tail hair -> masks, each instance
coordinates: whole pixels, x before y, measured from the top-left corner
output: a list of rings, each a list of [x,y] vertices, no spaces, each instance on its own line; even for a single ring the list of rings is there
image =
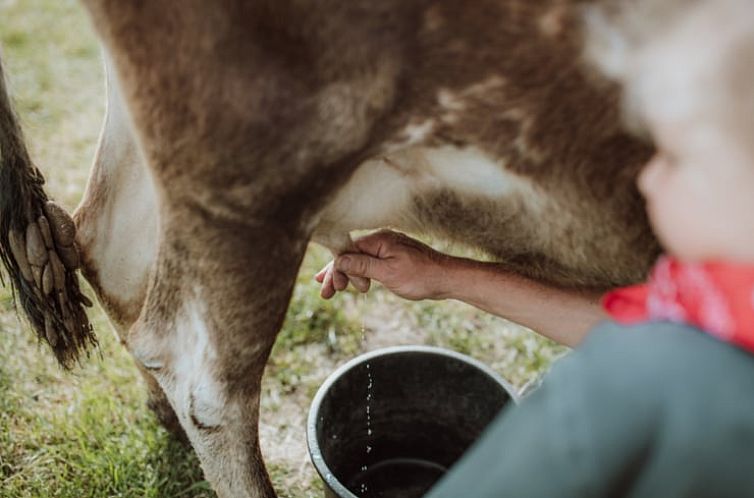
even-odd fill
[[[91,301],[81,292],[76,271],[81,263],[75,240],[75,225],[68,213],[48,198],[44,190],[44,177],[31,161],[23,136],[6,88],[4,71],[0,60],[0,258],[7,273],[7,280],[11,286],[16,305],[19,303],[40,341],[48,344],[62,367],[68,369],[78,362],[82,354],[97,346],[97,341],[84,308],[92,305]],[[0,282],[5,286],[7,281],[0,275]]]

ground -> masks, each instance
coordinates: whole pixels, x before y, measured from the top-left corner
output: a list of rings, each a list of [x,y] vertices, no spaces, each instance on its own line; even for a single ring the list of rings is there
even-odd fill
[[[144,387],[129,357],[115,337],[102,311],[96,308],[91,317],[101,342],[100,350],[72,372],[61,372],[46,349],[38,345],[26,326],[18,321],[9,289],[0,290],[0,498],[41,497],[213,497],[193,454],[172,440],[146,408]],[[334,368],[361,352],[395,344],[428,344],[452,348],[482,360],[518,387],[541,373],[562,350],[532,332],[455,302],[405,302],[378,288],[365,297],[346,293],[329,302],[319,299],[312,276],[327,260],[327,252],[313,245],[304,262],[287,319],[274,350],[264,378],[261,437],[272,480],[282,498],[322,497],[321,487],[306,452],[304,424],[308,406],[319,385]],[[99,49],[86,15],[74,0],[0,0],[0,42],[12,93],[36,163],[46,175],[51,196],[72,210],[84,191],[104,110],[104,86]],[[453,249],[436,243],[444,251]]]

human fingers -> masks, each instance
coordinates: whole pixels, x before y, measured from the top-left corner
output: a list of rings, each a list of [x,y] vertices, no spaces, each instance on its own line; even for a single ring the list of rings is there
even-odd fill
[[[321,297],[325,299],[329,299],[335,295],[336,291],[333,284],[333,271],[332,264],[328,265],[328,266],[324,276],[320,292]]]
[[[344,275],[353,285],[356,290],[363,293],[368,292],[371,286],[371,279],[352,275]],[[326,275],[328,271],[333,265],[333,261],[331,261],[317,273],[314,276],[314,280],[321,284],[323,284]],[[339,290],[344,290],[342,289],[336,289]]]
[[[314,276],[315,281],[319,283],[323,283],[324,278],[328,268],[332,263],[333,262],[330,262],[317,273]]]
[[[365,293],[369,291],[371,283],[371,279],[353,275],[349,275],[348,277],[356,290],[362,293]]]
[[[386,269],[384,261],[374,257],[364,254],[347,254],[338,257],[335,261],[335,268],[340,271],[350,276],[362,277],[372,279],[382,280],[383,275]]]
[[[334,268],[333,272],[333,279],[332,277],[333,286],[337,291],[341,291],[345,290],[349,282],[349,278],[342,272],[335,269]]]

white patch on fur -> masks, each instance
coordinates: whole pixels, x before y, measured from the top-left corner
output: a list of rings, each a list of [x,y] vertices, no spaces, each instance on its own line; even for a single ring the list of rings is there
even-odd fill
[[[172,358],[174,376],[178,381],[175,387],[175,403],[184,418],[188,418],[192,415],[205,426],[213,427],[221,424],[225,401],[224,392],[212,369],[216,361],[216,352],[209,339],[209,333],[203,316],[206,312],[206,306],[197,290],[194,298],[186,301],[175,322],[175,338],[172,342],[173,347]],[[193,397],[193,407],[191,402]]]
[[[460,98],[479,97],[483,97],[488,94],[504,87],[507,81],[500,75],[493,75],[484,80],[464,88],[460,93]]]
[[[419,144],[426,140],[430,135],[434,129],[435,123],[431,120],[427,120],[420,124],[413,124],[408,126],[404,129],[403,134],[406,138],[405,145],[408,146]]]
[[[457,122],[458,118],[466,109],[466,105],[462,98],[459,98],[459,96],[451,91],[446,89],[440,89],[437,94],[437,103],[442,111],[440,119],[443,123],[451,125]]]
[[[449,90],[445,89],[438,90],[437,98],[437,102],[443,109],[451,111],[463,111],[466,107],[462,99],[455,94]]]
[[[425,171],[423,177],[423,181],[428,182],[427,187],[448,188],[469,195],[490,198],[503,197],[525,187],[526,181],[504,170],[502,166],[476,148],[467,148],[461,149],[454,147],[447,146],[442,148],[426,149],[423,153]]]
[[[369,229],[384,227],[418,228],[411,212],[413,200],[441,190],[453,191],[467,198],[503,199],[516,193],[524,192],[535,208],[541,199],[528,180],[505,170],[504,166],[475,147],[459,148],[450,145],[436,148],[420,147],[402,150],[363,163],[319,217],[319,224],[314,233],[313,240],[328,247],[337,253],[346,249],[333,244],[344,240],[350,230]]]
[[[139,362],[143,367],[149,370],[160,370],[165,366],[164,362],[158,359],[153,358],[146,356],[141,356],[135,352],[133,355],[135,360]]]
[[[206,313],[206,305],[201,296],[201,289],[196,288],[191,294],[187,295],[172,324],[150,324],[151,328],[169,329],[163,332],[133,330],[129,341],[129,349],[136,360],[146,367],[160,368],[152,372],[167,396],[184,428],[190,436],[196,425],[192,419],[192,415],[202,426],[213,427],[221,425],[226,407],[226,401],[223,386],[216,378],[217,353],[210,339],[210,335],[204,317]]]

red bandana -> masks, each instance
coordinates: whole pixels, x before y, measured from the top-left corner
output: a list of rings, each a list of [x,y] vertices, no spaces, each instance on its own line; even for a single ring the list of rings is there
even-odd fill
[[[700,263],[696,264],[682,263],[667,256],[659,260],[646,284],[618,289],[605,295],[602,304],[608,314],[619,323],[630,324],[646,321],[670,321],[684,323],[697,327],[723,340],[754,352],[754,265],[719,263]]]

